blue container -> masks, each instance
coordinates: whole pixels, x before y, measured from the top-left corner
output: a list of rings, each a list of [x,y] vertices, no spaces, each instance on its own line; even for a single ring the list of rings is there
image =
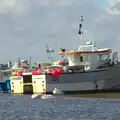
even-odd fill
[[[7,80],[6,83],[6,88],[7,92],[11,92],[11,87],[10,80]]]
[[[6,83],[4,82],[0,82],[0,90],[1,92],[5,92],[6,90]]]

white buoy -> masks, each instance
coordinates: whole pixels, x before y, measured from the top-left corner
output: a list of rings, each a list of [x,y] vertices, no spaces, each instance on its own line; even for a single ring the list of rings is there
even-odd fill
[[[41,99],[50,99],[55,98],[51,95],[43,95],[42,94]]]
[[[34,94],[30,97],[33,99],[40,97],[42,99],[48,99],[51,98],[49,99],[54,98],[52,95],[49,95],[38,93],[40,94]]]
[[[53,94],[57,95],[64,94],[60,89],[55,88],[53,91]]]
[[[42,95],[41,93],[37,94],[34,94],[30,97],[33,99],[38,97]]]

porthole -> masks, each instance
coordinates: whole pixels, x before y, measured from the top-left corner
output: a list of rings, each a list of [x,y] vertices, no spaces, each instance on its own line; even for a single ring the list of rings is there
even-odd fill
[[[83,62],[83,56],[80,56],[80,62]]]

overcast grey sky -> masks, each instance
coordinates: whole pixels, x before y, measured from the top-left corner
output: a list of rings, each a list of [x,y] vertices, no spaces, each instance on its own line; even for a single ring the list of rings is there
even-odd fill
[[[83,14],[84,16],[84,37],[82,37],[86,40],[92,40],[96,41],[98,47],[111,47],[115,51],[120,51],[120,0],[0,0],[0,44],[1,52],[0,63],[4,63],[11,59],[15,59],[20,56],[22,59],[26,59],[30,56],[33,56],[33,60],[37,60],[38,61],[47,59],[47,56],[45,52],[45,44],[47,43],[50,47],[55,49],[55,54],[54,52],[53,57],[57,59],[57,54],[60,42],[63,47],[69,49],[73,49],[77,47],[80,43],[80,39],[78,35],[78,25],[80,21],[80,15]]]

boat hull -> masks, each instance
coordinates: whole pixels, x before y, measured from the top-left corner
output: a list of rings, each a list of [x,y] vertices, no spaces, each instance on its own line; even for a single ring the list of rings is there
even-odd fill
[[[107,69],[103,70],[93,71],[82,73],[75,73],[63,74],[58,77],[54,77],[49,75],[46,75],[46,93],[52,93],[53,89],[55,88],[59,89],[65,93],[81,93],[101,92],[118,91],[120,91],[120,66],[115,66],[117,67],[110,67]]]
[[[65,73],[57,77],[54,77],[49,74],[43,75],[29,75],[31,76],[31,80],[30,80],[24,76],[18,77],[20,76],[14,76],[10,78],[11,92],[12,93],[16,94],[14,93],[21,94],[19,93],[26,94],[27,94],[29,90],[30,94],[35,93],[44,93],[51,94],[55,88],[59,89],[63,92],[67,94],[79,93],[83,93],[100,92],[111,92],[116,91],[114,92],[120,91],[120,66],[115,66],[117,67],[110,67],[107,69],[99,70],[95,71],[91,71],[82,73]],[[27,92],[27,93],[25,92],[26,90]],[[27,84],[26,82],[27,80]]]

